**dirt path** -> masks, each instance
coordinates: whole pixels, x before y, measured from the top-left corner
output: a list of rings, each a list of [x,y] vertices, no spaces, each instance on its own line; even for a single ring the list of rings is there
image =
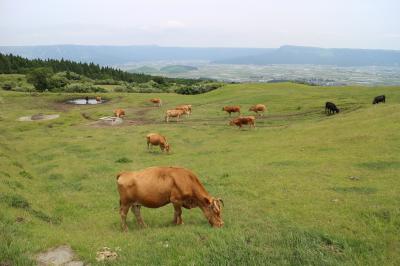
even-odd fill
[[[139,125],[156,124],[160,124],[153,120],[147,118],[147,114],[152,110],[159,109],[159,107],[155,107],[151,106],[148,107],[137,108],[133,109],[134,108],[127,109],[127,113],[133,113],[133,117],[135,117],[135,119],[125,119],[126,122],[130,125]]]

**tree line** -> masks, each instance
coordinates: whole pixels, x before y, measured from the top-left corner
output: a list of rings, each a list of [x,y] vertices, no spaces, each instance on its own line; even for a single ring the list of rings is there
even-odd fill
[[[154,76],[138,73],[131,73],[118,69],[106,66],[101,66],[97,64],[77,62],[63,59],[59,60],[53,59],[48,59],[44,60],[40,59],[29,59],[11,54],[0,54],[0,74],[28,74],[36,69],[43,68],[49,68],[53,73],[64,72],[71,72],[79,74],[95,80],[105,80],[110,79],[118,81],[134,82],[139,83],[145,83],[152,80],[160,84],[173,83],[192,85],[202,81],[201,80],[191,79],[169,78],[158,76]]]

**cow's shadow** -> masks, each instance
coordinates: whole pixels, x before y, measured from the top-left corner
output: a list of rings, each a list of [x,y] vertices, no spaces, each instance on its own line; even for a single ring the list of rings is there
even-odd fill
[[[203,227],[209,228],[210,227],[209,223],[205,220],[190,219],[186,219],[184,220],[184,224],[180,225],[177,225],[172,222],[172,216],[170,220],[156,221],[147,219],[143,217],[146,224],[146,226],[144,227],[138,224],[135,218],[129,215],[127,220],[128,232],[132,231],[136,231],[150,229],[156,229],[177,228],[188,226],[205,226]],[[122,233],[124,232],[121,227],[120,219],[115,221],[109,224],[110,231],[111,230],[119,231]]]
[[[147,150],[146,152],[151,155],[154,156],[161,156],[170,155],[171,153],[172,152],[166,153],[168,152],[163,152],[160,150]]]

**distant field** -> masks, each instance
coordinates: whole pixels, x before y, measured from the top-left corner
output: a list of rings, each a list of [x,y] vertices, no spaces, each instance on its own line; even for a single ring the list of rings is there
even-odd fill
[[[229,85],[206,94],[188,96],[172,94],[102,94],[109,101],[103,105],[72,106],[62,103],[67,99],[86,95],[52,93],[34,94],[0,91],[0,264],[7,262],[17,265],[34,265],[32,258],[38,252],[63,244],[69,244],[83,261],[96,265],[96,251],[105,246],[118,250],[119,257],[112,265],[396,265],[400,265],[400,87],[314,87],[285,83],[273,84],[245,84]],[[173,207],[169,205],[159,209],[141,209],[148,229],[138,229],[131,212],[128,216],[130,231],[125,234],[121,232],[115,176],[121,170],[136,170],[155,165],[172,165],[185,167],[194,171],[211,194],[222,198],[226,204],[223,213],[225,225],[222,229],[212,229],[199,209],[183,210],[183,226],[172,226]],[[267,104],[266,116],[256,120],[256,129],[239,129],[228,126],[229,116],[221,111],[222,105],[240,104],[245,115],[254,103]],[[163,123],[163,111],[184,102],[193,104],[193,115],[178,123]],[[147,152],[145,134],[156,131],[167,136],[173,150],[169,156],[156,150]],[[93,119],[110,115],[115,108],[126,108],[127,116],[123,125],[115,127],[94,126],[92,120],[83,117],[82,113]],[[48,121],[24,122],[15,121],[20,117],[39,113],[60,114],[60,118]],[[324,103],[329,100],[337,104],[342,112],[329,117],[324,114]],[[164,104],[161,108],[152,107],[147,100],[153,97],[162,97]],[[386,94],[387,104],[371,105],[373,96]]]
[[[224,64],[212,64],[200,61],[186,62],[181,63],[197,67],[197,69],[192,71],[177,73],[171,73],[159,71],[146,71],[146,68],[151,69],[158,69],[168,64],[168,62],[147,62],[123,65],[119,66],[123,69],[134,72],[138,68],[143,70],[144,73],[163,75],[170,77],[193,78],[209,78],[219,80],[239,82],[266,82],[272,80],[296,80],[300,79],[323,85],[354,84],[367,86],[388,85],[400,85],[400,67],[367,66],[361,67],[345,67],[317,65],[299,65],[295,64],[287,65],[246,65]]]

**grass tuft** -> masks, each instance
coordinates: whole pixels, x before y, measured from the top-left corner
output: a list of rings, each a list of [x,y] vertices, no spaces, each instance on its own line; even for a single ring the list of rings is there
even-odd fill
[[[30,209],[30,205],[28,201],[24,198],[21,196],[17,194],[12,194],[14,195],[0,195],[1,200],[7,203],[8,206],[15,208],[25,209],[28,210]]]
[[[130,159],[125,157],[123,157],[118,159],[114,162],[119,163],[129,163],[134,162]]]
[[[26,171],[24,170],[19,172],[20,176],[21,176],[28,179],[33,179],[33,176],[29,173]]]
[[[400,169],[400,161],[379,161],[375,162],[367,162],[358,164],[360,167],[369,169],[370,170],[376,170],[395,169]]]
[[[378,191],[376,188],[368,187],[335,187],[331,189],[339,193],[351,193],[368,194],[372,194],[377,192]]]

